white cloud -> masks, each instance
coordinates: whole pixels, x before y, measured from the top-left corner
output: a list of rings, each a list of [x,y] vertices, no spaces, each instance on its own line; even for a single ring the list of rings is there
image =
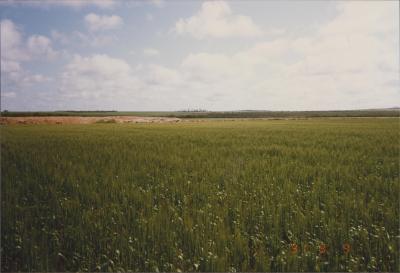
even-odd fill
[[[166,86],[170,86],[177,85],[181,84],[183,79],[178,71],[159,65],[151,64],[138,69],[138,71],[142,74],[142,78],[146,84],[153,85]]]
[[[6,98],[14,98],[16,97],[16,93],[14,92],[1,92],[1,97]]]
[[[337,16],[327,24],[320,26],[315,32],[299,37],[286,36],[268,41],[262,41],[234,53],[218,53],[200,52],[188,54],[175,68],[157,64],[139,65],[133,68],[123,60],[112,58],[106,55],[94,55],[85,58],[78,56],[68,65],[61,81],[63,94],[82,99],[91,105],[118,105],[120,109],[160,109],[207,108],[211,110],[234,109],[306,110],[387,107],[399,101],[398,80],[399,69],[398,62],[398,27],[391,24],[381,23],[382,18],[389,17],[388,22],[395,22],[399,15],[393,14],[392,3],[383,3],[383,7],[377,8],[369,2],[357,2],[357,9],[352,1],[348,4],[340,4]],[[350,18],[364,20],[363,24],[355,26],[357,32],[348,31],[344,22]],[[363,10],[362,14],[358,13],[358,6]],[[368,19],[363,19],[364,14],[368,14]]]
[[[238,64],[229,56],[222,54],[213,54],[202,52],[204,53],[190,54],[183,60],[181,65],[182,69],[187,77],[187,81],[198,81],[208,83],[219,81],[223,79],[227,79],[232,76],[237,75],[237,67],[233,66]]]
[[[90,13],[85,16],[85,22],[90,31],[108,30],[117,28],[123,24],[123,22],[122,18],[116,15],[106,16],[108,15],[98,15],[94,13]]]
[[[81,57],[80,55],[76,55],[66,67],[61,78],[61,90],[66,98],[79,98],[86,99],[90,98],[111,99],[116,96],[128,96],[130,92],[134,90],[137,81],[133,74],[133,71],[130,65],[123,60],[110,57],[107,55],[94,55],[87,57]]]
[[[75,55],[64,68],[57,83],[59,90],[55,99],[65,103],[65,108],[73,108],[77,105],[85,109],[161,109],[206,108],[211,110],[236,109],[268,109],[273,110],[286,109],[299,110],[386,107],[399,102],[399,49],[398,3],[388,2],[352,2],[339,2],[336,17],[304,34],[270,37],[264,40],[258,39],[255,44],[246,43],[247,47],[232,53],[218,52],[218,46],[211,52],[198,51],[188,54],[173,66],[157,64],[132,65],[127,61],[106,55],[94,54],[87,56]],[[2,20],[2,50],[9,53],[1,58],[2,70],[8,82],[12,81],[27,85],[46,82],[52,80],[40,74],[30,74],[24,70],[24,63],[43,57],[51,57],[53,50],[52,41],[67,45],[108,45],[117,39],[102,32],[77,32],[65,33],[54,31],[51,38],[38,35],[26,36],[19,27],[9,20]],[[199,39],[210,37],[223,38],[261,35],[260,27],[258,34],[248,35],[249,31],[243,31],[241,15],[236,15],[225,2],[204,2],[200,12],[189,19],[180,19],[181,25],[175,29],[179,33],[192,35]],[[126,53],[138,55],[154,56],[159,54],[158,49],[146,48]],[[6,92],[19,94],[6,86]],[[147,58],[146,63],[150,60],[156,60],[160,58]],[[267,37],[268,29],[263,32]]]
[[[376,107],[389,105],[400,98],[397,84],[399,71],[399,31],[397,22],[398,18],[392,3],[372,2],[340,2],[338,16],[327,24],[320,27],[317,32],[300,38],[287,37],[258,43],[244,50],[231,54],[192,53],[181,62],[181,70],[187,82],[196,82],[205,84],[203,98],[213,98],[217,93],[222,102],[219,107],[225,105],[238,106],[246,104],[250,107],[276,109],[326,109]]]
[[[52,42],[48,37],[40,35],[32,35],[25,41],[23,38],[23,34],[20,28],[14,24],[11,20],[5,19],[1,21],[1,41],[2,59],[7,60],[18,62],[27,61],[31,60],[35,58],[39,58],[44,57],[53,58],[58,54],[52,47]]]
[[[326,25],[322,26],[320,31],[326,34],[333,35],[338,35],[342,34],[346,35],[353,34],[367,34],[367,35],[379,33],[390,33],[398,27],[397,22],[393,21],[393,17],[398,16],[398,4],[396,9],[396,3],[382,3],[378,1],[371,1],[370,3],[366,3],[354,1],[347,2],[338,2],[337,7],[339,14],[335,19]]]
[[[145,95],[150,97],[154,90],[165,90],[182,83],[182,79],[178,71],[159,65],[152,64],[146,65],[142,65],[132,68],[126,61],[103,54],[97,54],[86,57],[75,55],[69,64],[67,64],[60,78],[60,90],[64,98],[79,98],[84,100],[93,99],[95,103],[99,101],[107,101],[114,102],[115,100],[126,101],[133,100]]]
[[[53,40],[58,42],[62,45],[66,46],[70,46],[97,47],[103,47],[111,44],[117,41],[117,36],[109,34],[105,34],[97,32],[84,33],[79,31],[73,31],[70,33],[66,33],[54,30],[50,32]]]
[[[199,12],[191,17],[186,19],[180,19],[176,22],[174,30],[178,34],[189,34],[198,39],[203,39],[207,37],[221,38],[238,37],[250,37],[261,36],[263,32],[253,21],[251,17],[233,14],[231,9],[227,2],[223,1],[212,1],[208,2],[204,2]]]
[[[161,8],[165,6],[165,1],[163,0],[151,0],[150,2],[155,6],[159,8]]]
[[[70,41],[70,37],[64,33],[56,30],[52,30],[51,32],[51,36],[53,40],[58,42],[64,45],[68,44]]]
[[[115,76],[119,74],[124,75],[131,73],[131,66],[124,61],[120,59],[112,58],[107,55],[99,55],[94,55],[90,57],[82,57],[77,54],[69,65],[68,63],[67,70],[72,71],[79,73],[86,74],[91,74],[91,73],[102,76]]]
[[[21,67],[20,63],[15,61],[2,59],[1,62],[2,72],[7,73],[9,73],[21,71]]]
[[[53,59],[57,56],[57,52],[53,50],[52,45],[52,43],[50,39],[44,36],[40,35],[34,35],[30,36],[27,42],[27,46],[32,55],[39,56],[44,56],[48,58],[49,59]]]
[[[53,0],[55,1],[51,1],[55,4],[67,6],[75,7],[77,8],[85,6],[96,6],[100,8],[104,8],[105,9],[114,7],[117,3],[115,0],[65,0],[57,1]]]
[[[127,109],[131,109],[135,107],[143,107],[146,101],[150,103],[148,107],[155,101],[162,103],[167,101],[171,95],[176,94],[176,87],[180,87],[183,83],[180,73],[176,70],[159,65],[154,64],[144,65],[139,65],[133,68],[126,61],[106,55],[95,54],[87,57],[76,55],[66,67],[60,77],[60,95],[65,103],[79,99],[85,109],[95,109],[99,105],[103,108],[112,109],[114,105]]]
[[[52,47],[50,39],[44,36],[38,35],[32,35],[26,40],[24,40],[23,34],[20,28],[10,20],[5,19],[1,21],[1,69],[3,81],[2,82],[2,87],[12,91],[9,89],[17,89],[29,86],[35,83],[43,82],[49,80],[49,78],[39,74],[33,74],[23,68],[23,63],[37,59],[43,58],[54,59],[58,53]]]
[[[146,20],[149,21],[153,21],[154,19],[153,15],[148,13],[146,15]]]
[[[147,56],[154,56],[159,55],[159,51],[157,49],[151,48],[146,48],[143,50],[143,54]]]
[[[13,61],[22,61],[31,59],[28,53],[23,47],[23,40],[21,31],[19,27],[14,24],[11,20],[5,19],[1,21],[1,45],[2,59],[12,60]]]
[[[35,7],[39,7],[46,8],[54,6],[61,6],[73,8],[78,9],[85,7],[91,7],[89,6],[105,9],[111,8],[116,6],[117,2],[114,0],[45,0],[47,1],[39,0],[8,0],[0,3],[0,5],[26,5]]]
[[[51,78],[48,77],[40,74],[28,74],[22,79],[22,83],[24,86],[28,86],[39,83],[43,83],[46,82],[51,81]]]

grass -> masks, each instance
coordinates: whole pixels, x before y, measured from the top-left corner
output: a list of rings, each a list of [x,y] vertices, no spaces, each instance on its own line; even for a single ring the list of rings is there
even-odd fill
[[[192,122],[173,124],[122,124],[7,126],[1,127],[1,215],[2,271],[278,271],[399,271],[399,120],[395,118],[379,119],[338,119]]]

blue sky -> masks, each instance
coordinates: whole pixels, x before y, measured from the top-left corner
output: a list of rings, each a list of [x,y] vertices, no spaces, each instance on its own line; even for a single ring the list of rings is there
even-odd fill
[[[104,0],[82,1],[44,1],[6,1],[0,3],[1,19],[1,108],[11,110],[128,110],[135,111],[178,110],[192,108],[215,110],[262,109],[271,110],[318,110],[376,108],[399,106],[399,3],[395,1],[159,1],[120,1]]]

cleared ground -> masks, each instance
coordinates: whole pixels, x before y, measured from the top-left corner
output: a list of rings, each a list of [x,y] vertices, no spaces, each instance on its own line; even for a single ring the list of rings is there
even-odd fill
[[[13,124],[82,124],[105,123],[157,123],[174,122],[178,122],[181,120],[177,118],[161,117],[148,117],[126,116],[115,116],[93,117],[66,116],[65,116],[37,116],[33,117],[0,117],[0,124],[6,125]]]
[[[1,179],[2,271],[9,271],[224,271],[399,271],[399,119],[350,119],[219,121],[147,124],[40,125],[1,126]]]

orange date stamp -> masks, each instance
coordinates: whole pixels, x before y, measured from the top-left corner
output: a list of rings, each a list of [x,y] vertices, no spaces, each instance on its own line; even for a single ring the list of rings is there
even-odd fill
[[[310,244],[304,244],[303,247],[302,247],[297,244],[293,242],[289,244],[289,252],[292,254],[297,254],[301,249],[303,253],[305,253],[310,252],[312,248],[311,248]],[[329,249],[328,245],[324,243],[320,243],[318,246],[317,251],[319,255],[323,255],[327,254]],[[346,255],[350,253],[352,248],[350,244],[348,243],[344,243],[341,248],[341,251]]]

